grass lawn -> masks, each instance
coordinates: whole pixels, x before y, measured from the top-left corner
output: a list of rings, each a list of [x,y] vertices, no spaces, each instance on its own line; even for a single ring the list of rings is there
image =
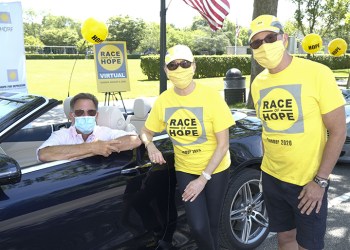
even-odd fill
[[[350,73],[350,69],[338,69],[340,70],[335,70],[333,71],[335,75],[335,76],[340,77],[348,77]]]
[[[105,94],[97,92],[95,67],[93,59],[81,59],[79,60],[26,60],[26,67],[27,71],[26,73],[28,92],[32,94],[36,94],[60,100],[64,100],[68,95],[72,96],[80,92],[88,92],[96,95],[99,100],[104,102]],[[159,81],[148,81],[147,76],[142,73],[139,59],[128,60],[128,65],[130,80],[130,91],[124,92],[122,94],[123,99],[131,99],[139,97],[153,97],[159,95]],[[218,91],[224,89],[224,84],[223,77],[211,78],[195,79],[196,82],[211,86]],[[349,69],[339,70],[334,71],[336,76],[343,77],[349,76]],[[250,80],[250,76],[246,75],[246,86],[249,87]],[[168,89],[173,85],[168,80]]]
[[[70,97],[80,92],[88,92],[96,95],[99,101],[104,101],[105,95],[97,92],[96,77],[94,61],[93,59],[84,59],[75,61],[76,60],[26,60],[26,72],[28,91],[29,93],[42,95],[48,97],[63,100],[68,96],[68,90]],[[124,92],[122,94],[123,99],[131,99],[144,96],[145,97],[159,96],[159,81],[151,81],[147,80],[147,76],[142,73],[139,59],[134,59],[132,60],[128,60],[128,65],[130,80],[130,91]],[[203,84],[209,85],[218,90],[223,90],[224,86],[223,78],[221,77],[216,78],[198,79],[197,82],[201,82]],[[173,85],[168,80],[168,89]],[[73,73],[71,73],[74,65]]]

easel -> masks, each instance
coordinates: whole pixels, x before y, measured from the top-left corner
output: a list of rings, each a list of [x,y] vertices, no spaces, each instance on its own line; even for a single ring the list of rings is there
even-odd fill
[[[118,102],[118,96],[117,98],[116,93],[119,93],[120,98],[122,102],[125,113],[126,115],[127,113],[127,112],[122,96],[120,91],[118,92],[105,92],[105,100],[104,104],[106,107],[106,103],[108,107],[109,105],[109,103],[112,96],[116,102],[117,100]]]

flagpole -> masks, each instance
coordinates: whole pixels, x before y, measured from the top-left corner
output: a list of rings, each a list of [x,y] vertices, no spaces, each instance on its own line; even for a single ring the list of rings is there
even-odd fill
[[[236,56],[237,52],[237,36],[235,33],[235,46],[234,53]]]
[[[234,32],[235,36],[235,56],[237,53],[237,27],[238,29],[237,23],[237,19],[236,17],[235,30]]]
[[[165,1],[167,0],[159,0],[161,1],[160,20],[160,58],[159,56],[160,64],[160,94],[166,90],[167,88],[167,78],[164,69],[164,61],[166,50],[166,12]]]

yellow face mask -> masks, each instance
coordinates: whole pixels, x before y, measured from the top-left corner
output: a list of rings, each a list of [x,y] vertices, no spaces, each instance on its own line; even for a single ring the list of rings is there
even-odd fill
[[[176,87],[180,89],[184,89],[189,86],[193,79],[194,72],[193,67],[186,68],[178,67],[177,69],[172,71],[168,70],[167,73],[167,75],[169,79],[174,85]]]
[[[283,40],[279,40],[273,43],[265,43],[261,45],[258,49],[253,50],[253,56],[256,61],[263,67],[269,69],[273,69],[277,67],[280,63],[282,60],[284,54],[285,48],[284,43],[283,45]]]

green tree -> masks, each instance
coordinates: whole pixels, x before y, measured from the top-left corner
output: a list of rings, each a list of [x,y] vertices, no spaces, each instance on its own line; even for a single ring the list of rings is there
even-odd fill
[[[191,30],[200,30],[207,31],[207,33],[210,29],[210,27],[207,21],[208,20],[206,20],[201,16],[195,16],[193,19],[192,25],[191,26]]]
[[[228,39],[230,43],[230,45],[236,45],[236,41],[237,43],[237,45],[241,45],[240,42],[240,40],[235,38],[236,34],[236,24],[228,20],[225,20],[222,30],[222,31],[226,36]]]
[[[226,53],[226,47],[234,43],[234,39],[232,31],[234,24],[226,20],[224,24],[223,29],[213,32],[210,27],[208,23],[202,16],[197,16],[193,18],[193,22],[190,28],[193,36],[189,36],[193,42],[187,41],[187,45],[190,44],[192,45],[190,46],[194,53],[199,54],[221,54]],[[185,33],[188,34],[188,32]]]
[[[348,52],[350,49],[349,50],[350,34],[350,13],[347,13],[345,17],[345,22],[344,26],[347,31],[347,35],[346,33],[344,37],[346,39],[348,46]],[[350,87],[350,71],[349,74],[347,82],[347,89],[349,89]]]
[[[45,45],[50,46],[71,46],[76,45],[79,40],[79,36],[76,31],[69,28],[60,28],[62,29],[56,28],[53,28],[42,31],[40,38],[40,39]]]
[[[268,14],[272,15],[277,16],[278,2],[278,0],[254,0],[253,15],[253,19],[263,14]],[[251,90],[251,84],[255,78],[263,69],[256,61],[252,56],[251,70],[251,74],[250,87]],[[252,100],[251,93],[249,93],[247,105],[250,109],[254,107]]]
[[[39,22],[39,15],[33,10],[28,10],[23,13],[23,22],[24,36],[29,36],[38,37],[40,36],[40,32],[42,28],[41,24]]]
[[[225,34],[228,39],[229,39],[230,43],[230,45],[236,45],[236,41],[237,42],[237,46],[241,46],[249,44],[248,43],[248,29],[232,22],[226,19],[222,30]],[[236,32],[238,36],[236,40]]]
[[[148,49],[152,49],[158,52],[160,49],[160,25],[157,23],[148,23],[150,24],[146,24],[145,33],[144,39],[141,41],[137,49],[138,52],[141,53],[147,50]]]
[[[221,55],[225,53],[226,53],[226,47],[230,45],[229,40],[222,32],[221,35],[216,35],[212,37],[208,36],[204,36],[198,37],[194,40],[194,51],[196,54],[200,54]]]
[[[344,32],[342,36],[338,36],[340,37],[344,37],[342,38],[346,40],[348,45],[350,44],[350,13],[347,13],[345,16],[344,29],[343,33]],[[350,48],[349,49],[350,51]]]
[[[50,14],[45,16],[44,16],[42,21],[42,25],[44,29],[51,29],[53,28],[62,29],[66,28],[75,29],[78,27],[80,27],[80,23],[75,22],[72,18],[63,16],[55,16]]]
[[[43,29],[69,29],[76,32],[75,33],[80,37],[78,38],[82,38],[81,31],[81,23],[76,21],[69,17],[62,16],[58,16],[50,15],[50,14],[43,17],[42,24]],[[74,45],[76,44],[72,44],[70,45]]]
[[[88,42],[84,39],[80,39],[76,44],[77,48],[79,54],[85,54],[87,55],[88,53],[93,51],[93,44]]]
[[[240,40],[242,45],[247,46],[249,45],[249,41],[248,40],[249,36],[248,33],[248,29],[243,27],[241,27],[239,37]]]
[[[29,35],[31,36],[25,36],[24,39],[25,51],[28,53],[39,53],[42,49],[44,45],[40,39],[36,37]]]
[[[200,30],[193,31],[190,29],[178,29],[171,25],[167,25],[167,48],[171,47],[177,44],[183,44],[189,46],[192,50],[194,54],[194,42],[194,35],[196,31],[204,35],[204,32]]]
[[[344,27],[346,15],[349,11],[350,0],[293,0],[291,1],[297,5],[297,9],[295,12],[295,18],[297,22],[297,26],[298,28],[304,36],[310,33],[315,33],[319,34],[323,38],[330,38],[341,31]]]
[[[290,36],[298,36],[299,31],[298,30],[298,26],[296,21],[287,21],[284,25],[283,30],[284,28],[284,32],[288,34]]]
[[[145,32],[146,24],[142,19],[136,18],[135,20],[128,16],[123,17],[121,16],[115,16],[117,17],[112,17],[107,20],[107,24],[109,33],[107,40],[118,41],[126,41],[127,50],[132,53],[136,50],[145,36]]]

